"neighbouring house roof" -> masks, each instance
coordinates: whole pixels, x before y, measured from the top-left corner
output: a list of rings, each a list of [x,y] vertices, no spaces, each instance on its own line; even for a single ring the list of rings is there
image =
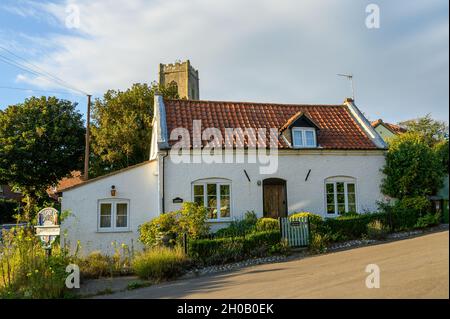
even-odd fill
[[[70,177],[66,177],[61,179],[56,186],[57,187],[52,187],[47,190],[47,194],[51,197],[57,200],[58,199],[58,195],[62,190],[75,186],[84,182],[82,173],[79,171],[72,171]]]
[[[67,184],[57,188],[57,192],[55,193],[59,193],[67,191],[93,182],[122,173],[133,169],[147,164],[151,162],[152,162],[152,160],[148,160],[125,168],[124,168],[107,174],[90,179],[86,180],[81,179],[79,183],[74,182],[72,184],[68,182]],[[81,174],[80,172],[80,176],[81,178]]]
[[[351,113],[347,105],[322,105],[259,103],[241,102],[206,101],[180,100],[164,100],[168,134],[175,128],[184,128],[189,130],[191,138],[193,134],[193,120],[201,120],[202,130],[209,127],[218,128],[225,138],[225,128],[251,128],[255,129],[262,128],[269,130],[273,128],[281,129],[287,124],[304,114],[318,127],[317,136],[318,146],[323,149],[369,150],[374,149],[379,149],[360,126],[355,118]],[[278,148],[287,149],[292,148],[284,139],[278,138]],[[169,145],[173,145],[178,141],[172,140]]]
[[[407,130],[404,128],[398,125],[385,122],[381,119],[377,119],[379,120],[376,120],[371,123],[372,127],[376,128],[377,126],[382,125],[394,134],[399,135],[397,134],[405,133]]]

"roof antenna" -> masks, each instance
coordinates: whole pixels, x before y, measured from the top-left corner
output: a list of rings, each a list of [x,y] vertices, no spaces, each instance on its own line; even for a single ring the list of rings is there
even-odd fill
[[[353,80],[353,75],[351,74],[337,74],[337,76],[345,77],[350,81],[352,93],[352,98],[354,102],[355,100],[355,94]]]

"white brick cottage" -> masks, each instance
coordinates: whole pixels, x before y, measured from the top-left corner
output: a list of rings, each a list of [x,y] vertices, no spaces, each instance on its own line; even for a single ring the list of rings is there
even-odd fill
[[[194,201],[207,207],[212,230],[222,227],[234,219],[239,219],[248,211],[255,211],[258,216],[278,217],[301,211],[310,211],[326,217],[334,217],[345,211],[367,212],[375,210],[377,201],[383,198],[379,188],[382,177],[380,170],[384,163],[385,143],[352,101],[348,98],[342,105],[288,105],[284,104],[175,100],[164,100],[161,96],[155,95],[153,131],[149,161],[83,183],[63,190],[62,210],[69,210],[72,215],[61,224],[72,247],[79,240],[84,253],[99,249],[106,253],[112,251],[112,242],[132,244],[138,249],[138,226],[162,213],[179,209],[183,202]]]

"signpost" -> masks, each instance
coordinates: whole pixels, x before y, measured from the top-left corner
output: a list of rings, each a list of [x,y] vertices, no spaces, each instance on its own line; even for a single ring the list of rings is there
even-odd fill
[[[51,256],[51,247],[56,238],[56,237],[60,235],[60,227],[58,221],[58,212],[55,208],[50,207],[42,209],[38,214],[37,217],[37,225],[35,226],[35,230],[36,236],[39,236],[43,247],[46,251],[47,256]]]

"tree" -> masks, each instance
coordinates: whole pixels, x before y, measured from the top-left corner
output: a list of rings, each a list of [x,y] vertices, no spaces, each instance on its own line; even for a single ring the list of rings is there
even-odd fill
[[[439,142],[433,148],[435,152],[436,152],[441,164],[443,172],[448,175],[449,167],[449,143],[448,139],[443,141]]]
[[[31,220],[35,201],[39,198],[47,198],[45,191],[49,187],[57,184],[60,179],[66,176],[73,170],[81,168],[83,155],[85,130],[83,125],[82,116],[76,109],[76,104],[66,100],[61,100],[54,97],[33,97],[28,99],[23,103],[10,106],[0,113],[0,183],[5,182],[20,190],[23,194],[26,202],[25,213],[25,220]]]
[[[442,141],[447,140],[449,135],[449,128],[445,122],[432,119],[430,114],[425,115],[427,116],[416,119],[408,120],[398,124],[406,128],[408,132],[415,133],[422,135],[428,145],[433,146],[438,143]]]
[[[409,132],[404,134],[397,136],[390,141],[389,149],[386,155],[386,163],[382,170],[385,175],[381,187],[383,193],[393,198],[401,199],[407,197],[425,196],[434,194],[436,190],[442,186],[443,176],[441,161],[437,153],[428,144],[425,136],[413,132]]]
[[[163,94],[163,96],[170,98],[178,98],[176,87],[170,87],[166,88],[153,84],[150,86],[146,84],[135,84],[125,91],[113,90],[109,90],[104,94],[103,99],[96,99],[93,108],[93,123],[91,131],[92,137],[91,176],[97,176],[148,160],[150,151],[151,127],[153,116],[153,108],[154,94],[157,90]]]

